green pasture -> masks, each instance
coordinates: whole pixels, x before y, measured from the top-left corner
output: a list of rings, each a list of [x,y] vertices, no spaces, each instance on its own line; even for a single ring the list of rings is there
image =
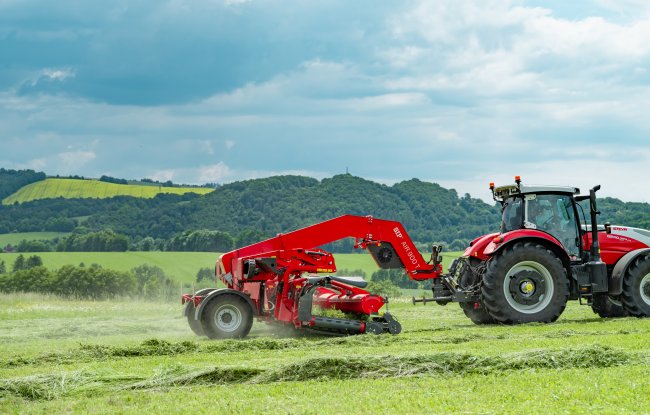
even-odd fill
[[[25,186],[3,200],[3,204],[21,203],[41,199],[62,197],[67,198],[109,198],[117,196],[132,196],[142,198],[152,198],[160,193],[183,194],[191,192],[203,195],[211,192],[215,189],[205,188],[152,186],[148,185],[118,184],[103,182],[96,180],[86,180],[55,178],[49,178]]]
[[[217,259],[219,254],[206,252],[148,252],[130,251],[128,252],[55,252],[33,253],[23,253],[24,256],[37,255],[41,257],[45,266],[49,269],[58,269],[65,265],[78,265],[83,262],[86,266],[93,264],[98,264],[105,268],[121,271],[126,271],[143,264],[147,264],[160,267],[169,276],[179,282],[191,283],[200,268],[214,268]],[[20,253],[0,253],[0,260],[4,260],[9,269]]]
[[[24,256],[39,255],[43,260],[44,266],[52,270],[60,268],[65,265],[78,265],[82,263],[88,266],[95,263],[105,268],[121,271],[126,271],[143,264],[158,266],[169,276],[178,282],[191,283],[194,279],[199,269],[204,268],[214,268],[216,261],[220,254],[208,252],[163,252],[157,251],[151,252],[130,251],[126,252],[61,252],[23,253]],[[346,269],[352,271],[361,268],[366,274],[368,281],[373,273],[379,269],[371,256],[367,252],[358,254],[334,254],[338,269]],[[4,260],[9,270],[19,253],[0,253],[0,261]],[[459,253],[448,253],[443,258],[443,264],[446,268],[451,259],[456,257]]]
[[[475,326],[466,319],[457,304],[413,306],[405,299],[391,301],[391,312],[400,318],[404,331],[398,335],[364,335],[348,337],[294,336],[257,321],[248,340],[212,341],[194,336],[180,313],[181,305],[136,301],[69,301],[43,295],[0,295],[0,414],[62,413],[181,413],[404,414],[427,413],[508,414],[647,414],[650,407],[650,318],[599,319],[588,307],[572,302],[557,323],[511,326]]]
[[[0,248],[7,246],[9,244],[13,246],[24,240],[51,240],[56,238],[60,238],[68,235],[68,233],[62,232],[26,232],[22,233],[16,233],[0,234]]]

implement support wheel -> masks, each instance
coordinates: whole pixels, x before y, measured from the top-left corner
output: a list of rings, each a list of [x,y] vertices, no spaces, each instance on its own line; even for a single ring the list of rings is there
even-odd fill
[[[212,298],[203,311],[200,319],[202,328],[206,336],[212,339],[219,339],[242,338],[248,334],[252,326],[253,320],[253,310],[246,300],[235,294],[223,294]]]
[[[186,315],[188,323],[192,331],[198,336],[205,336],[202,326],[202,324],[200,320],[195,319],[195,307],[193,301],[186,302],[184,314]]]

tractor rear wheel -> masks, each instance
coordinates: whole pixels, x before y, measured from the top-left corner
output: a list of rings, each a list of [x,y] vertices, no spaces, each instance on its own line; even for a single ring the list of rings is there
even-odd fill
[[[497,322],[505,324],[515,324],[533,322],[552,322],[558,319],[565,309],[569,294],[569,283],[565,268],[557,256],[542,245],[531,242],[518,242],[503,249],[490,260],[486,271],[483,277],[482,296],[486,310]]]
[[[632,316],[643,317],[650,316],[650,257],[644,257],[636,259],[628,270],[623,279],[623,290],[621,298],[624,307]]]
[[[471,302],[469,303],[459,303],[461,308],[466,316],[474,323],[478,325],[492,324],[496,324],[497,322],[488,312],[485,307],[482,303],[477,303]]]
[[[206,336],[212,339],[243,338],[248,334],[252,326],[253,320],[253,310],[246,300],[238,295],[232,294],[222,294],[210,300],[203,311],[201,317],[201,326]]]
[[[623,306],[621,302],[613,299],[609,296],[605,294],[601,295],[594,296],[592,307],[593,312],[597,314],[603,318],[616,318],[625,317],[629,315],[627,311]]]

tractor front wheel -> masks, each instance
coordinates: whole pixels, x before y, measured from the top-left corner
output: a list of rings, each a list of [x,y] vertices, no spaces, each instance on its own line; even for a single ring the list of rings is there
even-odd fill
[[[623,290],[621,298],[624,307],[632,316],[643,317],[650,316],[650,257],[644,257],[636,259],[628,270],[623,280]]]
[[[490,260],[486,271],[483,277],[482,296],[486,310],[497,322],[505,324],[515,324],[533,322],[542,322],[546,323],[556,321],[565,309],[569,294],[569,283],[565,268],[557,256],[542,245],[531,242],[518,242],[503,249]]]
[[[252,326],[253,320],[253,310],[246,300],[239,296],[234,294],[222,294],[210,300],[203,311],[201,317],[201,326],[206,336],[212,339],[243,338],[248,334]]]
[[[461,308],[466,316],[474,323],[478,325],[495,324],[496,320],[490,315],[482,303],[469,302],[471,303],[459,303]]]

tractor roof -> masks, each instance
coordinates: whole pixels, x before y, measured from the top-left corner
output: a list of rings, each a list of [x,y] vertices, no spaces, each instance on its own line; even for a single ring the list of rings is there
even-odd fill
[[[567,186],[545,185],[525,185],[521,184],[520,186],[514,185],[501,186],[494,189],[494,194],[498,201],[517,194],[536,194],[540,193],[563,194],[568,194],[572,195],[579,194],[580,192],[579,188]]]

